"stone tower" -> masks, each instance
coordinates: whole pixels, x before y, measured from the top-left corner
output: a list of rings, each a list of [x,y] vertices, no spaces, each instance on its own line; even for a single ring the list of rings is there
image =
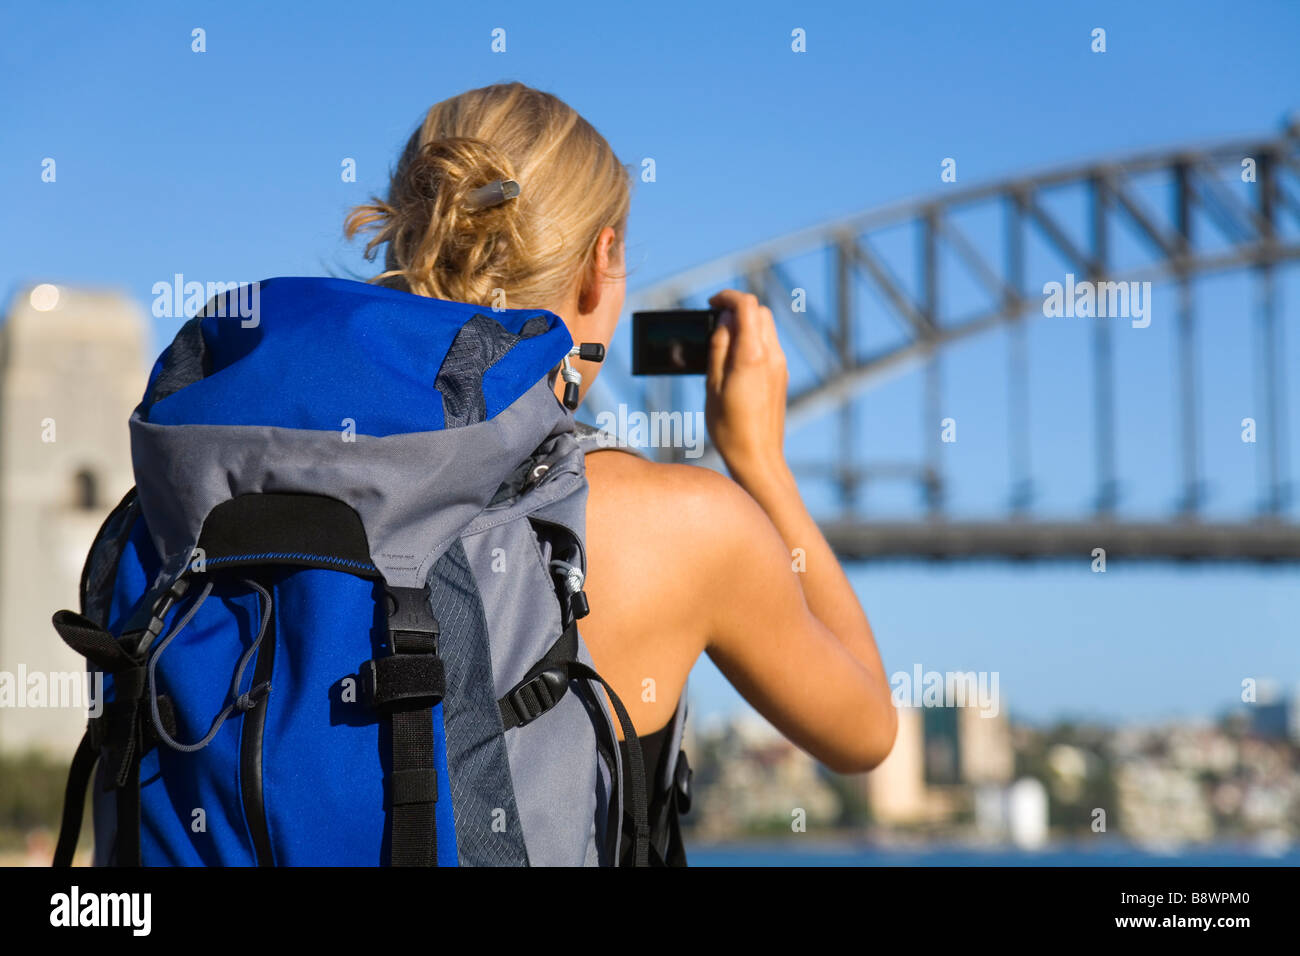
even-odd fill
[[[8,681],[8,695],[0,683],[0,751],[38,749],[54,755],[70,755],[85,727],[84,679],[80,681],[78,706],[72,706],[68,675],[84,671],[84,660],[64,645],[49,622],[53,612],[64,607],[79,611],[79,577],[88,546],[104,518],[133,484],[127,421],[145,385],[147,326],[142,310],[122,294],[42,284],[17,293],[0,328],[0,682]]]

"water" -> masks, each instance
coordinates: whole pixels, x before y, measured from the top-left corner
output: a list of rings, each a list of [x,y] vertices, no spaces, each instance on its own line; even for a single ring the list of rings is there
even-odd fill
[[[1034,852],[995,848],[983,849],[959,847],[891,848],[845,845],[801,847],[789,843],[751,844],[687,845],[690,866],[791,867],[923,866],[959,867],[966,866],[1033,866],[1037,867],[1146,866],[1228,867],[1233,866],[1300,866],[1300,847],[1278,852],[1259,851],[1248,846],[1219,846],[1190,848],[1185,851],[1153,852],[1122,844],[1094,849],[1065,846]]]

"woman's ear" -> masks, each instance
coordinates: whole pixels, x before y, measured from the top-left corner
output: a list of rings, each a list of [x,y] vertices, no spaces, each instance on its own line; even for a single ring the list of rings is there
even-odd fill
[[[615,264],[614,259],[616,235],[612,227],[605,227],[599,234],[592,258],[583,276],[578,298],[579,312],[590,313],[600,305],[603,287]]]

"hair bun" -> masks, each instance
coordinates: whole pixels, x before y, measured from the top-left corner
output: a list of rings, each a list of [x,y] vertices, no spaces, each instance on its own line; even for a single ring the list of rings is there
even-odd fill
[[[485,141],[470,137],[450,137],[430,141],[412,154],[404,185],[419,198],[432,203],[443,216],[459,211],[474,211],[480,208],[490,208],[498,204],[483,204],[474,199],[479,190],[497,181],[514,181],[514,170],[508,158],[498,149]],[[399,167],[398,182],[402,179]]]
[[[383,248],[385,271],[369,280],[440,299],[495,306],[552,307],[568,300],[576,277],[589,268],[601,230],[612,227],[621,245],[625,233],[631,176],[602,136],[571,107],[551,94],[513,82],[470,90],[432,106],[406,143],[383,198],[373,197],[352,209],[345,223],[345,235],[369,234],[364,256],[370,260]]]
[[[506,182],[514,184],[513,197],[520,193],[510,160],[493,145],[473,137],[449,137],[431,141],[420,148],[409,144],[392,182],[389,197],[378,212],[383,221],[379,233],[387,239],[386,267],[393,272],[403,264],[414,264],[417,269],[461,276],[465,295],[479,295],[500,283],[486,280],[486,273],[514,272],[509,263],[525,246],[521,231],[519,203],[507,201]]]

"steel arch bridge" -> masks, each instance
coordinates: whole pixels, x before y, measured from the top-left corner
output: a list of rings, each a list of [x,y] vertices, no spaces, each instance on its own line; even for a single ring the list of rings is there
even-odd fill
[[[793,373],[787,420],[788,433],[827,413],[837,418],[838,440],[823,443],[826,460],[809,466],[834,482],[842,510],[820,524],[842,558],[1077,558],[1100,546],[1111,556],[1154,559],[1279,561],[1300,559],[1300,525],[1289,517],[1286,370],[1281,345],[1279,273],[1300,258],[1300,120],[1279,134],[1096,161],[971,188],[950,186],[930,198],[908,201],[808,228],[682,272],[628,295],[628,310],[685,307],[724,285],[748,289],[772,307],[790,363],[807,371],[798,384]],[[956,520],[945,513],[945,483],[938,442],[930,442],[919,461],[868,468],[856,459],[854,397],[904,368],[919,366],[924,376],[924,421],[940,422],[941,355],[952,345],[1001,327],[1008,333],[1009,414],[1029,407],[1025,326],[1044,311],[1044,297],[1029,284],[1030,246],[1053,257],[1058,271],[1095,283],[1152,281],[1176,289],[1174,331],[1181,500],[1172,514],[1157,520],[1130,521],[1118,513],[1112,321],[1093,321],[1090,351],[1092,455],[1096,491],[1091,515],[1063,521],[1034,516],[1028,429],[1009,431],[1010,495],[1005,518],[976,521]],[[1252,373],[1261,401],[1258,473],[1260,500],[1255,518],[1230,523],[1202,516],[1204,495],[1198,430],[1197,315],[1193,279],[1234,270],[1253,276],[1260,345]],[[638,380],[612,362],[588,395],[590,411],[612,410],[619,403],[651,412],[682,409],[681,383],[671,378]],[[859,505],[861,487],[885,471],[917,484],[926,510],[918,520],[872,520]],[[960,268],[978,306],[969,314],[952,316],[945,293]],[[793,307],[810,261],[824,278],[825,295],[806,295],[803,310]],[[866,349],[864,327],[884,320],[898,327],[895,342]],[[882,241],[909,234],[909,268],[901,271],[882,250]],[[660,457],[682,460],[681,449],[668,449]],[[1074,214],[1061,213],[1062,195]],[[719,464],[711,450],[702,462]]]

